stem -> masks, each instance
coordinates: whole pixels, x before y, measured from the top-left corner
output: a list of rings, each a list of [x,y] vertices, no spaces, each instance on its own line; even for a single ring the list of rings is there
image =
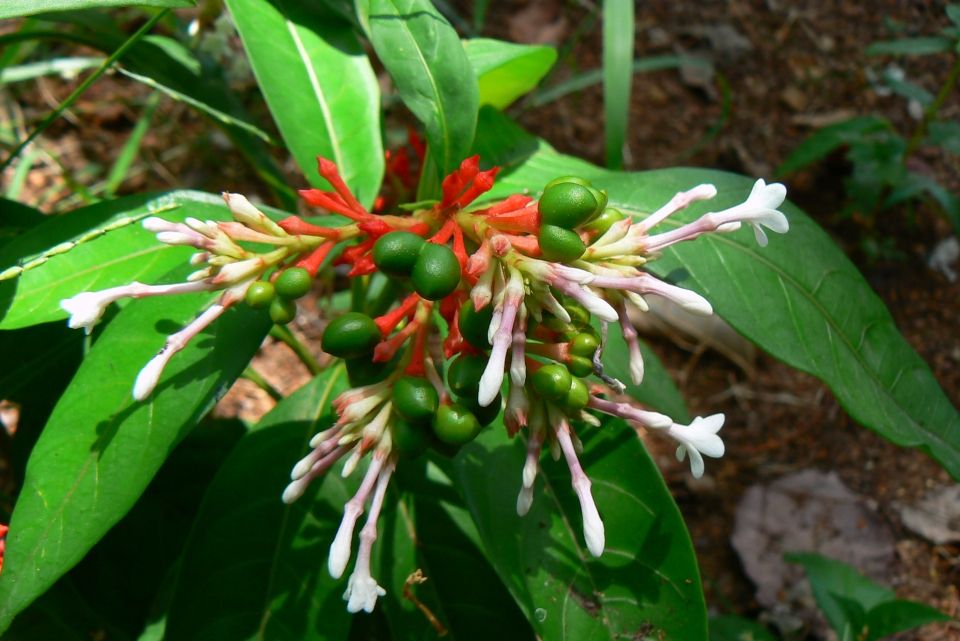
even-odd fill
[[[36,127],[10,154],[0,165],[0,171],[4,170],[21,151],[55,121],[67,109],[101,76],[120,58],[124,55],[129,48],[145,34],[151,30],[154,26],[168,11],[164,10],[154,16],[149,20],[129,38],[101,64],[99,68],[78,85],[71,94]]]
[[[920,145],[927,132],[930,122],[933,121],[953,90],[960,76],[960,57],[957,57],[948,75],[940,89],[935,99],[927,108],[920,123],[916,127],[904,153],[904,165]]]
[[[279,325],[275,325],[270,331],[269,335],[287,345],[297,356],[312,375],[317,375],[324,369],[314,357],[307,347],[285,326]]]
[[[282,394],[274,387],[259,373],[252,367],[252,366],[248,366],[241,375],[241,377],[253,383],[267,394],[276,402],[283,400]]]

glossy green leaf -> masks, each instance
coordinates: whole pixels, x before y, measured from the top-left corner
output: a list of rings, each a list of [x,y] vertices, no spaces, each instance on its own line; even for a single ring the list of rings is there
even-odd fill
[[[938,146],[955,155],[960,155],[960,122],[956,121],[936,121],[929,124],[927,133],[926,144]]]
[[[115,635],[119,632],[112,626],[104,626],[105,621],[95,613],[85,601],[83,591],[70,577],[65,577],[21,614],[4,635],[5,641],[89,641],[90,638],[86,631],[96,629],[105,634]]]
[[[463,41],[463,45],[478,80],[480,105],[490,105],[501,110],[530,91],[540,82],[554,64],[557,58],[556,50],[552,47],[540,45],[526,45],[485,38],[476,38]]]
[[[703,294],[713,305],[716,313],[771,355],[826,382],[850,416],[898,445],[920,447],[941,463],[954,478],[960,478],[960,416],[943,393],[928,367],[899,333],[888,311],[853,265],[814,222],[788,202],[783,207],[792,225],[789,233],[771,238],[768,248],[758,247],[749,228],[730,234],[714,234],[666,250],[661,258],[648,264],[649,271]],[[753,181],[729,173],[692,169],[672,169],[626,174],[603,171],[586,162],[543,149],[524,161],[514,160],[488,195],[492,198],[529,189],[535,193],[548,181],[560,175],[581,175],[609,192],[611,205],[638,212],[653,212],[677,192],[708,181],[718,187],[718,197],[670,217],[656,231],[678,227],[710,209],[717,211],[744,201]],[[503,147],[493,140],[477,146]]]
[[[4,198],[0,198],[0,248],[6,244],[47,219],[40,211],[18,202]]]
[[[922,603],[903,600],[895,600],[879,604],[866,613],[866,626],[868,633],[867,640],[872,641],[882,639],[897,633],[922,626],[931,623],[949,621],[950,617],[936,609]]]
[[[629,0],[603,0],[603,71],[604,125],[606,156],[606,167],[613,169],[623,168],[624,147],[626,140],[633,72],[630,67],[633,57],[635,24],[633,2]]]
[[[785,555],[786,561],[802,565],[805,570],[818,605],[823,612],[831,626],[839,635],[851,623],[849,613],[838,600],[838,596],[857,603],[864,612],[882,603],[895,600],[893,591],[865,577],[850,565],[814,553],[795,553]],[[860,632],[855,627],[854,632]]]
[[[435,168],[432,173],[438,187],[440,177],[455,169],[466,156],[474,137],[479,100],[472,67],[456,32],[428,0],[357,0],[357,9],[360,20],[379,58],[392,78],[403,101],[413,114],[424,124],[431,158]]]
[[[178,8],[193,6],[194,2],[190,0],[5,0],[0,7],[0,19],[5,19],[50,12],[124,6],[144,6]]]
[[[531,511],[523,518],[516,514],[516,498],[520,487],[525,448],[522,439],[509,440],[502,425],[494,424],[455,459],[456,476],[478,528],[486,554],[541,639],[585,641],[645,637],[700,641],[706,637],[706,613],[694,552],[680,514],[659,473],[634,432],[619,421],[608,421],[603,428],[583,428],[578,433],[585,447],[580,459],[593,484],[592,491],[605,524],[606,548],[600,559],[594,559],[584,547],[580,508],[570,484],[570,474],[565,464],[543,456]]]
[[[732,615],[710,616],[709,623],[709,641],[777,641],[775,637],[763,626],[755,621]]]
[[[896,40],[875,42],[868,46],[864,52],[868,55],[926,55],[950,51],[954,45],[954,41],[950,38],[934,36],[906,38]]]
[[[279,499],[292,467],[307,451],[310,438],[332,421],[331,400],[347,385],[343,368],[338,366],[325,371],[274,408],[236,447],[208,488],[184,554],[183,563],[167,618],[166,639],[228,639],[235,641],[262,639],[334,640],[347,638],[350,620],[342,596],[346,581],[330,579],[325,565],[327,551],[341,519],[342,508],[356,485],[356,475],[347,483],[337,473],[328,474],[294,504],[288,507]]]
[[[135,402],[130,393],[137,374],[161,346],[167,335],[192,319],[211,295],[191,294],[171,298],[159,297],[140,300],[128,306],[104,329],[54,410],[31,455],[24,486],[13,513],[0,590],[0,630],[7,628],[13,616],[46,590],[61,575],[75,564],[133,505],[175,445],[213,405],[247,364],[268,330],[267,318],[245,309],[231,310],[172,359],[153,395],[146,402]],[[169,276],[180,281],[188,270],[180,269]]]
[[[177,265],[185,263],[194,250],[188,247],[166,245],[157,241],[153,234],[143,229],[138,222],[151,215],[178,222],[189,216],[204,220],[229,220],[231,215],[222,198],[201,192],[175,191],[157,195],[138,195],[103,202],[73,211],[67,216],[50,218],[0,249],[0,329],[12,329],[67,318],[68,314],[60,308],[59,301],[83,291],[90,291],[130,283],[133,279],[151,283]]]
[[[778,176],[787,175],[820,160],[841,147],[861,140],[865,137],[878,132],[891,131],[892,127],[886,119],[876,116],[863,116],[826,126],[817,131],[792,151],[775,172]]]
[[[317,172],[317,156],[321,155],[334,161],[348,184],[363,203],[370,206],[379,190],[384,167],[380,128],[380,105],[379,88],[374,71],[350,24],[318,3],[306,3],[295,0],[227,0],[227,5],[242,39],[259,85],[284,139],[304,175],[313,185],[327,187]]]
[[[421,461],[400,461],[394,483],[402,492],[390,497],[380,523],[381,532],[374,553],[376,566],[375,575],[389,594],[378,603],[386,615],[393,639],[432,639],[438,632],[411,600],[402,597],[407,578],[419,568],[427,581],[408,588],[434,615],[448,634],[443,638],[458,641],[497,639],[501,641],[532,641],[533,633],[502,582],[478,548],[479,539],[470,517],[450,479],[432,463],[425,466]]]

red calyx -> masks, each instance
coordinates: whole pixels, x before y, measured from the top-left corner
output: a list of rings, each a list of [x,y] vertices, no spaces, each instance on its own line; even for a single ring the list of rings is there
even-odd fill
[[[278,222],[278,225],[289,234],[298,235],[317,236],[327,238],[331,240],[338,240],[341,235],[341,231],[335,228],[317,226],[307,222],[296,216],[290,216]]]
[[[415,293],[408,296],[398,307],[375,319],[374,320],[380,331],[382,336],[386,337],[392,332],[402,319],[413,314],[417,303],[422,299]]]
[[[335,245],[334,241],[327,241],[297,261],[294,266],[303,268],[307,270],[311,277],[315,277],[317,274],[321,265]]]

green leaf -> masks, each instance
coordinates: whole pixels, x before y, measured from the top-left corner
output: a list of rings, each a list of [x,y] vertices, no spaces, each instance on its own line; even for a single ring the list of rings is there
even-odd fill
[[[112,626],[104,626],[105,621],[95,613],[85,601],[83,590],[66,576],[27,609],[17,619],[3,637],[7,641],[49,641],[53,639],[60,641],[89,641],[90,637],[86,631],[95,629],[114,638],[118,631]]]
[[[776,176],[782,176],[792,173],[817,161],[827,156],[835,150],[845,145],[849,145],[877,132],[893,129],[886,119],[876,116],[864,116],[837,123],[821,128],[808,138],[795,149],[790,154],[775,171]]]
[[[906,80],[887,70],[882,75],[882,80],[885,85],[896,94],[908,100],[914,100],[924,107],[927,107],[933,103],[934,99],[934,95],[916,83]]]
[[[565,464],[544,457],[531,511],[523,518],[516,514],[516,497],[520,488],[525,449],[522,439],[509,440],[501,423],[497,422],[455,458],[456,474],[488,557],[541,639],[587,641],[651,636],[680,641],[705,639],[707,633],[705,607],[694,553],[683,520],[656,468],[634,431],[618,421],[608,421],[603,428],[582,428],[578,434],[585,444],[581,460],[593,483],[592,491],[605,523],[606,550],[598,560],[591,557],[584,546],[580,508],[570,484],[570,474]]]
[[[743,335],[775,357],[826,382],[851,417],[898,445],[920,447],[943,465],[954,478],[960,478],[960,416],[944,394],[929,369],[899,333],[888,311],[853,265],[818,226],[797,208],[787,203],[783,207],[792,225],[789,233],[771,239],[769,248],[758,248],[750,230],[709,236],[665,250],[662,258],[647,264],[650,271],[662,277],[669,274],[685,276],[676,284],[696,290],[712,302],[715,311]],[[576,159],[543,149],[525,161],[513,164],[487,196],[492,198],[529,190],[536,193],[548,181],[560,175],[579,175],[608,190],[611,205],[636,212],[652,212],[668,201],[675,193],[707,181],[718,188],[718,197],[670,217],[661,228],[672,229],[696,218],[709,209],[716,211],[742,202],[752,188],[750,179],[710,170],[672,169],[628,174],[608,172]],[[486,146],[497,148],[497,141],[486,141]]]
[[[430,178],[439,186],[439,178],[454,170],[467,155],[474,137],[479,100],[477,84],[473,81],[474,73],[457,33],[428,0],[357,0],[357,9],[360,20],[379,58],[392,78],[403,101],[413,114],[424,124],[434,169]],[[431,197],[436,194],[425,194],[421,197]]]
[[[606,164],[609,169],[619,169],[623,168],[624,147],[626,139],[632,80],[632,72],[630,64],[633,58],[635,24],[633,3],[620,0],[605,0],[603,4],[603,81]]]
[[[904,600],[895,600],[875,605],[866,615],[866,626],[869,634],[867,640],[872,641],[884,638],[897,633],[922,626],[930,623],[950,621],[950,617],[936,609],[922,603]]]
[[[191,0],[5,0],[0,9],[0,19],[12,18],[43,13],[98,8],[124,6],[145,6],[175,8],[190,7],[195,3]]]
[[[13,513],[0,590],[0,632],[8,626],[12,618],[72,566],[130,509],[171,451],[225,391],[249,361],[268,329],[267,319],[246,309],[232,309],[173,358],[153,395],[146,402],[135,402],[130,394],[136,375],[163,344],[166,335],[191,319],[210,297],[207,293],[145,299],[128,306],[104,329],[54,410],[29,460],[24,486]],[[187,272],[181,268],[170,277],[181,280]]]
[[[490,105],[498,109],[504,109],[520,97],[532,90],[543,78],[554,64],[557,58],[556,50],[552,47],[540,45],[526,45],[485,38],[475,38],[463,41],[464,48],[478,80],[480,105]]]
[[[29,206],[10,199],[0,198],[0,236],[0,248],[47,219],[43,213]]]
[[[785,560],[802,565],[806,572],[818,605],[837,634],[842,636],[845,627],[849,626],[855,635],[859,633],[861,627],[852,621],[848,610],[839,599],[844,599],[854,602],[865,612],[880,604],[894,599],[893,591],[865,577],[854,568],[844,563],[814,553],[795,553],[785,555]]]
[[[334,160],[348,185],[365,205],[370,206],[379,190],[384,168],[383,152],[380,134],[380,96],[376,76],[350,24],[317,3],[304,3],[297,0],[227,0],[227,5],[239,32],[261,89],[284,140],[307,179],[316,186],[327,186],[317,173],[317,155]]]
[[[906,38],[889,41],[881,41],[873,43],[866,48],[865,53],[869,55],[926,55],[950,51],[954,45],[953,40],[943,37],[929,36],[927,37]]]
[[[178,223],[189,216],[204,220],[230,220],[231,215],[222,198],[201,192],[175,191],[157,195],[137,195],[99,203],[72,212],[67,216],[51,217],[0,249],[0,329],[12,329],[67,318],[68,314],[60,308],[59,301],[84,291],[91,291],[129,283],[135,280],[151,283],[177,265],[186,263],[194,249],[182,246],[170,246],[157,241],[154,234],[143,229],[138,222],[153,214]],[[264,208],[265,212],[277,214],[276,210]]]
[[[729,615],[711,616],[709,622],[709,641],[776,641],[775,637],[762,625],[754,621],[741,617]]]
[[[960,155],[960,122],[956,121],[935,121],[928,124],[927,137],[924,144],[938,146],[951,153],[956,155]]]
[[[533,633],[502,582],[479,549],[479,539],[470,517],[450,479],[433,463],[425,465],[417,461],[401,461],[394,482],[404,492],[381,517],[381,534],[374,552],[376,567],[375,575],[388,593],[381,603],[395,639],[430,639],[437,635],[435,628],[411,601],[402,597],[407,578],[419,568],[426,578],[426,582],[409,586],[409,590],[426,605],[448,632],[444,638],[456,641],[497,639],[501,641],[533,640]]]
[[[298,639],[304,641],[346,639],[351,619],[341,597],[346,581],[330,579],[326,569],[325,556],[338,526],[343,506],[355,488],[335,473],[328,474],[294,505],[286,505],[279,499],[293,465],[308,451],[309,438],[332,421],[331,400],[346,386],[346,377],[342,365],[326,370],[273,409],[241,440],[208,488],[183,556],[183,563],[167,618],[166,639],[229,639],[233,641],[252,639]]]

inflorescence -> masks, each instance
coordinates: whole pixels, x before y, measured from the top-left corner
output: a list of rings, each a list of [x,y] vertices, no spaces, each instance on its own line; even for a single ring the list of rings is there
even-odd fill
[[[344,596],[350,612],[371,611],[384,590],[371,575],[370,560],[386,489],[398,461],[421,455],[429,446],[449,454],[473,439],[500,415],[511,437],[525,431],[527,448],[516,509],[523,516],[531,507],[542,449],[566,460],[581,508],[585,543],[591,555],[602,555],[605,529],[577,454],[582,450],[575,428],[600,425],[594,411],[662,432],[676,441],[679,460],[689,457],[693,476],[704,474],[703,456],[721,457],[725,448],[718,434],[725,416],[697,417],[687,426],[621,397],[624,385],[604,372],[601,357],[608,323],[618,323],[628,347],[632,382],[639,385],[645,372],[636,332],[628,317],[632,310],[647,311],[646,295],[661,296],[696,314],[712,314],[711,304],[696,293],[665,282],[641,268],[666,248],[706,233],[734,231],[745,222],[753,227],[759,245],[767,245],[764,229],[785,234],[789,222],[780,210],[786,188],[758,180],[745,202],[658,234],[652,228],[692,203],[714,198],[716,187],[705,183],[678,194],[641,220],[607,204],[607,194],[579,177],[560,177],[546,185],[539,200],[520,193],[492,203],[474,204],[493,185],[498,168],[481,171],[478,157],[470,157],[442,182],[442,199],[413,212],[396,215],[371,213],[352,195],[333,162],[319,158],[319,172],[333,190],[305,189],[300,194],[309,205],[350,220],[338,227],[318,227],[293,215],[276,223],[239,194],[223,194],[235,220],[223,223],[187,218],[182,224],[149,217],[142,224],[164,244],[193,246],[196,269],[184,283],[169,285],[132,284],[78,295],[60,303],[71,315],[69,325],[91,329],[109,304],[121,298],[219,290],[223,293],[192,322],[171,337],[137,377],[132,393],[138,401],[150,396],[170,359],[229,307],[242,303],[267,311],[275,323],[291,322],[320,267],[329,262],[347,266],[349,277],[363,277],[379,270],[391,278],[398,294],[376,318],[354,310],[330,321],[322,336],[323,351],[344,359],[352,388],[335,399],[336,422],[311,440],[309,453],[295,465],[281,499],[289,504],[302,496],[311,482],[342,460],[344,478],[370,458],[358,491],[345,505],[343,519],[330,549],[328,564],[332,577],[341,577],[350,560],[356,522],[368,506],[354,567]]]

